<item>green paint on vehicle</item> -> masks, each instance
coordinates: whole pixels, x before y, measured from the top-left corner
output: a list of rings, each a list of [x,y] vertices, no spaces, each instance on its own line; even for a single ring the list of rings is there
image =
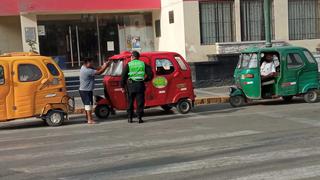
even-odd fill
[[[152,82],[155,87],[160,89],[161,88],[165,88],[167,86],[168,82],[166,78],[161,76],[154,78]]]

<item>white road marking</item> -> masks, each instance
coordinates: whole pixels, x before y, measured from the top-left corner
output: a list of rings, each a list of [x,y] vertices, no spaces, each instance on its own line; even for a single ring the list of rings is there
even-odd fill
[[[222,167],[236,165],[262,162],[266,161],[290,159],[295,158],[301,158],[316,155],[320,155],[320,147],[314,147],[312,148],[303,148],[286,150],[274,151],[269,152],[252,154],[248,155],[234,156],[215,158],[210,158],[208,159],[191,161],[179,163],[174,163],[168,164],[149,167],[135,168],[130,169],[111,172],[103,172],[92,174],[88,174],[86,177],[80,176],[84,179],[94,177],[98,179],[123,178],[129,178],[147,176],[157,175],[171,173],[185,172],[195,170]],[[62,179],[80,179],[76,176],[71,177],[67,177]],[[35,169],[30,169],[26,172],[34,170]],[[257,180],[260,178],[253,178],[252,179]],[[280,180],[276,178],[274,179]]]
[[[312,178],[320,176],[320,165],[313,165],[315,166],[299,167],[300,168],[287,169],[276,171],[267,172],[256,174],[251,175],[237,178],[231,180],[275,180],[294,180],[303,179]]]
[[[262,133],[257,131],[248,130],[246,131],[239,131],[235,132],[223,133],[203,135],[190,136],[178,138],[155,140],[139,141],[120,144],[113,144],[108,146],[108,148],[104,147],[99,147],[102,148],[106,148],[105,151],[112,148],[119,147],[127,148],[134,147],[147,147],[160,145],[177,144],[181,144],[209,140],[224,138],[236,137],[241,136],[252,135]],[[120,155],[122,156],[117,156],[113,158],[100,158],[91,160],[70,162],[54,164],[47,166],[32,166],[13,169],[18,171],[32,173],[36,173],[48,171],[56,171],[60,169],[80,167],[87,166],[95,166],[98,164],[106,164],[119,161],[124,158],[125,159],[129,159],[124,155]],[[89,148],[84,149],[78,151],[86,152],[93,151],[100,149],[95,147]],[[146,158],[146,153],[142,152],[142,154],[135,154],[139,157]],[[192,151],[197,151],[198,148],[192,147]],[[162,157],[164,155],[159,153],[156,156]],[[204,150],[204,148],[199,146],[200,150]],[[170,153],[165,152],[164,154],[170,155]],[[190,150],[186,149],[187,152],[190,152]],[[68,151],[70,152],[65,153],[72,153],[72,151]],[[21,155],[20,158],[24,158]],[[156,157],[154,155],[151,157]],[[74,151],[77,153],[77,150]],[[129,157],[134,158],[136,157]],[[4,159],[7,160],[9,159]]]
[[[269,117],[280,119],[283,119],[291,121],[298,123],[310,125],[316,127],[320,127],[320,120],[318,119],[314,119],[298,117],[290,116],[286,116],[286,114],[282,113],[270,113],[260,112],[259,114]]]

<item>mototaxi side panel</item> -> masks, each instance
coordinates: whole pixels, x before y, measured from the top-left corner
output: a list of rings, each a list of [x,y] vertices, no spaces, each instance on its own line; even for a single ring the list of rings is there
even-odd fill
[[[259,60],[260,54],[257,52],[246,52],[241,55],[240,58],[238,65],[235,71],[235,75],[234,76],[236,84],[241,90],[244,94],[243,95],[248,98],[253,99],[260,99],[261,97],[261,82]]]
[[[146,108],[150,107],[161,106],[164,110],[168,110],[175,106],[176,106],[179,112],[184,113],[188,113],[192,107],[192,102],[194,102],[195,98],[192,82],[191,73],[191,69],[187,63],[179,54],[170,52],[146,52],[141,54],[140,59],[151,67],[154,77],[152,81],[146,82],[145,103]],[[127,97],[125,89],[121,88],[120,83],[121,79],[122,69],[130,60],[131,56],[131,52],[124,52],[110,58],[111,63],[106,72],[103,83],[104,83],[105,93],[106,98],[96,97],[97,106],[95,112],[96,115],[101,118],[107,118],[109,114],[110,106],[118,110],[123,110],[127,109]]]
[[[12,83],[10,70],[9,69],[10,67],[8,62],[0,60],[0,121],[3,121],[9,118],[9,117],[12,112],[12,108],[8,108],[13,106],[11,97],[10,99],[8,97],[10,93],[11,82]]]
[[[68,113],[72,111],[74,107],[74,102],[67,94],[65,86],[64,76],[62,72],[55,62],[50,58],[31,53],[22,53],[8,53],[0,56],[0,87],[1,103],[0,101],[1,110],[5,111],[3,116],[1,116],[0,121],[7,121],[21,118],[38,117],[43,119],[51,126],[60,126],[66,118]],[[1,72],[1,68],[3,68],[4,72]]]
[[[106,105],[106,103],[110,106],[111,106],[117,109],[126,109],[127,105],[127,96],[125,91],[121,86],[121,75],[124,67],[128,61],[128,60],[131,56],[127,54],[123,54],[119,55],[112,56],[110,60],[109,58],[110,64],[106,71],[103,81],[104,89],[105,93],[104,93],[107,98],[99,100],[100,103]],[[107,102],[102,102],[105,101]]]
[[[40,116],[48,103],[54,104],[55,103],[61,103],[63,97],[67,95],[66,92],[64,79],[63,74],[57,67],[55,63],[51,60],[37,57],[37,60],[31,59],[21,59],[13,61],[13,70],[15,74],[13,80],[15,83],[14,90],[13,90],[15,109],[16,107],[14,118],[19,118],[35,116]],[[49,68],[50,68],[52,72],[49,72]]]
[[[281,97],[287,102],[291,100],[293,96],[303,95],[306,102],[316,102],[318,96],[316,91],[319,89],[319,80],[318,65],[312,54],[307,49],[299,47],[289,46],[282,46],[284,47],[261,48],[249,48],[242,53],[241,58],[244,54],[253,53],[258,53],[258,71],[255,72],[260,75],[260,68],[262,59],[260,57],[265,53],[272,53],[278,59],[274,59],[274,62],[279,62],[276,66],[276,75],[274,78],[274,82],[270,84],[272,88],[264,89],[264,91],[268,90],[272,95],[271,98],[277,97]],[[261,91],[256,90],[258,87],[252,87],[251,92],[243,86],[247,84],[246,77],[248,74],[254,74],[251,70],[242,69],[244,60],[240,58],[240,60],[235,72],[234,78],[235,78],[236,87],[231,88],[230,97],[230,102],[232,106],[236,106],[242,105],[245,99],[260,99],[258,98],[252,98],[252,93],[258,95],[254,93],[258,91],[261,95]],[[260,79],[258,85],[263,88],[266,83],[262,83]],[[234,97],[240,97],[238,99]],[[248,77],[253,77],[252,75]]]
[[[151,65],[154,75],[152,82],[147,82],[146,102],[146,106],[151,107],[155,106],[172,105],[178,103],[179,100],[184,99],[189,99],[190,101],[194,101],[195,97],[193,90],[191,75],[191,70],[189,66],[183,58],[179,54],[167,53],[158,54],[151,57]]]
[[[69,98],[66,91],[64,74],[63,73],[56,63],[50,58],[44,58],[43,61],[42,66],[45,66],[46,71],[46,75],[44,79],[42,81],[42,85],[37,93],[35,102],[36,104],[35,109],[35,114],[47,114],[48,110],[50,110],[51,109],[47,106],[56,107],[65,112],[68,112],[70,107],[69,101],[68,103]]]

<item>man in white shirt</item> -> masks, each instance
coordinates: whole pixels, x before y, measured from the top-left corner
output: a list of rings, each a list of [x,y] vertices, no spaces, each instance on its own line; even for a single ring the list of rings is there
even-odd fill
[[[261,77],[262,81],[266,81],[272,78],[276,75],[276,70],[275,63],[273,61],[273,55],[271,54],[267,54],[266,52],[265,56],[265,60],[262,64],[260,68]]]

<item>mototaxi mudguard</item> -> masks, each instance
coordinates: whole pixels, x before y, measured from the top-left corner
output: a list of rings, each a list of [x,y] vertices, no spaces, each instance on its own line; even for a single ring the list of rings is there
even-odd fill
[[[110,104],[109,100],[100,96],[95,96],[95,102],[97,106],[100,105],[110,105]]]
[[[241,96],[246,97],[242,89],[235,87],[230,87],[230,97],[239,96]]]

